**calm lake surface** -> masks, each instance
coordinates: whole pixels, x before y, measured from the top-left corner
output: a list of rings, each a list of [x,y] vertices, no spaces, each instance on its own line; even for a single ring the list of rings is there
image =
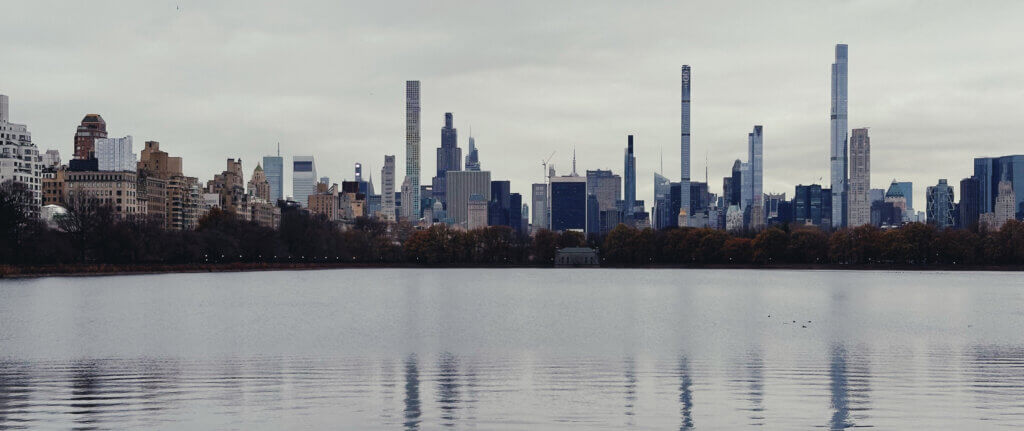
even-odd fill
[[[124,276],[0,281],[0,429],[484,429],[842,429],[865,426],[880,429],[1019,429],[1024,427],[1024,273],[735,270],[509,269],[348,269],[340,270]]]

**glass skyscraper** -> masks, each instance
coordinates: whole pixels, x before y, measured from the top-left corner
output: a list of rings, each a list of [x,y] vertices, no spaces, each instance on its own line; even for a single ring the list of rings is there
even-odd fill
[[[293,161],[293,199],[304,207],[308,206],[308,196],[315,193],[316,189],[316,170],[313,156],[294,156]]]
[[[831,72],[831,173],[832,211],[831,220],[834,227],[846,226],[847,206],[846,198],[848,163],[847,155],[848,145],[848,87],[847,83],[848,75],[848,45],[838,43],[835,47],[835,61],[832,65]]]
[[[263,167],[265,175],[270,186],[270,199],[273,204],[279,200],[283,199],[283,180],[284,176],[283,159],[279,154],[276,156],[263,156]]]
[[[636,162],[634,154],[633,135],[628,135],[628,141],[624,159],[624,175],[625,189],[624,193],[625,211],[625,216],[628,218],[633,215],[636,202],[636,175],[635,166]]]

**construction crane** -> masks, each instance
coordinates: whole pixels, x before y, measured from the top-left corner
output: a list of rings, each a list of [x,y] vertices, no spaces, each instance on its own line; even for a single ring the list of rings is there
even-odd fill
[[[556,151],[554,151],[544,160],[542,160],[543,176],[544,177],[546,183],[548,176],[548,164],[554,155],[555,155]]]

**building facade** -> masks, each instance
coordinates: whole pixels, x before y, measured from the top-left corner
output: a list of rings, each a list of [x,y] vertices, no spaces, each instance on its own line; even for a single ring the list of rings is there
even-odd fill
[[[277,201],[284,199],[283,190],[284,185],[283,181],[284,175],[284,162],[279,153],[277,156],[264,156],[263,159],[264,174],[270,187],[270,197],[269,201],[276,204]]]
[[[133,137],[129,135],[121,138],[97,138],[94,142],[94,151],[99,171],[110,171],[114,172],[133,171],[137,169],[137,163],[133,149]]]
[[[43,161],[36,145],[32,142],[32,138],[27,126],[23,124],[11,123],[9,116],[9,98],[5,95],[0,95],[0,183],[8,181],[24,186],[32,195],[32,202],[30,206],[30,214],[37,217],[42,203],[43,189],[43,178],[42,173]]]
[[[937,185],[928,187],[926,191],[927,201],[927,220],[929,224],[933,224],[940,229],[955,227],[954,196],[953,186],[949,186],[946,179],[940,179]]]
[[[561,232],[569,230],[585,231],[587,221],[587,208],[586,177],[574,176],[564,176],[560,177],[553,177],[550,184],[551,190],[551,230]]]
[[[855,227],[871,223],[870,174],[870,140],[867,128],[858,128],[851,131],[849,151],[849,164],[848,215],[848,226]]]
[[[309,194],[316,193],[317,173],[313,156],[293,156],[293,199],[303,205],[307,205]]]
[[[395,178],[395,155],[385,155],[381,175],[382,188],[381,195],[381,218],[386,221],[391,222],[396,221]]]
[[[436,175],[433,179],[432,183],[433,187],[432,191],[433,197],[444,205],[447,205],[446,194],[445,174],[449,171],[460,171],[462,159],[461,150],[457,145],[457,130],[453,125],[453,117],[452,113],[445,113],[445,124],[441,131],[441,146],[437,149],[436,160]]]
[[[549,229],[548,218],[548,187],[546,183],[534,183],[531,188],[532,196],[532,226],[534,231],[541,229]]]
[[[626,203],[625,210],[625,214],[628,218],[634,213],[636,200],[636,160],[634,152],[634,139],[633,135],[628,135],[627,146],[624,157],[624,195],[623,199]]]
[[[692,215],[692,210],[689,206],[690,198],[690,189],[689,185],[691,172],[691,156],[690,152],[691,148],[690,136],[691,130],[690,116],[691,80],[691,67],[684,64],[681,68],[681,175],[680,179],[681,201],[683,207],[679,209],[688,216]]]
[[[831,167],[832,213],[831,218],[833,227],[841,227],[846,225],[845,220],[847,215],[846,200],[848,161],[847,157],[848,133],[848,45],[838,43],[835,47],[835,61],[832,65],[831,72],[831,128],[830,132],[831,142]]]
[[[103,118],[98,114],[87,114],[83,119],[77,129],[74,139],[74,158],[81,160],[89,159],[94,157],[94,145],[96,139],[107,138],[106,124]]]
[[[417,220],[421,215],[420,190],[420,81],[406,81],[406,176],[409,180],[410,195],[403,194],[403,203],[407,205],[408,211],[402,214],[410,220]]]
[[[455,225],[466,226],[468,219],[468,207],[470,197],[476,193],[485,199],[485,204],[491,200],[491,173],[487,171],[446,171],[446,177],[447,197],[448,203],[445,209],[447,216]]]

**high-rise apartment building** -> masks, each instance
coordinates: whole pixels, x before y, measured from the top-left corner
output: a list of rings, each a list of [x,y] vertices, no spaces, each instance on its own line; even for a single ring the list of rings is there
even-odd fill
[[[83,119],[77,129],[74,139],[74,158],[81,160],[93,158],[95,140],[107,137],[106,123],[100,114],[87,114]]]
[[[308,205],[308,197],[316,192],[317,174],[313,156],[293,156],[293,199],[304,207]]]
[[[847,206],[846,200],[848,164],[847,154],[848,148],[848,45],[838,43],[835,47],[835,61],[832,65],[831,72],[831,168],[832,212],[831,218],[833,227],[839,227],[846,226]]]
[[[33,201],[30,210],[31,215],[37,215],[42,202],[42,174],[43,162],[36,145],[32,143],[32,137],[26,125],[9,122],[9,98],[5,95],[0,95],[0,184],[8,180],[22,185],[32,193]]]
[[[421,214],[420,187],[420,81],[406,81],[406,176],[409,180],[410,195],[403,195],[402,201],[408,206],[406,217],[411,220],[418,220]]]
[[[624,190],[625,214],[627,218],[632,216],[635,210],[636,196],[636,161],[634,153],[634,148],[633,135],[628,135],[627,147],[625,151],[624,160],[624,176],[625,186]]]
[[[847,197],[848,211],[848,226],[855,227],[871,223],[870,174],[870,140],[867,128],[858,128],[851,131],[849,150],[849,184]]]
[[[249,194],[266,202],[270,202],[270,186],[262,166],[258,163],[248,184],[248,192]]]
[[[94,142],[94,151],[98,164],[98,170],[103,171],[123,172],[126,171],[135,171],[137,167],[137,163],[133,149],[133,137],[129,135],[121,138],[97,138]]]
[[[461,150],[457,145],[457,130],[453,125],[453,117],[452,113],[445,113],[445,124],[441,131],[441,146],[437,149],[436,170],[436,175],[432,180],[434,198],[446,205],[446,191],[445,174],[449,171],[460,171],[462,159]]]
[[[381,218],[389,222],[394,222],[396,218],[395,183],[395,155],[385,155],[384,159],[384,163],[381,174],[382,187],[381,198]]]
[[[683,207],[679,210],[685,213],[687,217],[692,216],[692,210],[689,206],[690,198],[690,158],[690,107],[691,85],[691,70],[689,65],[683,65],[681,69],[681,178],[680,182],[681,200]]]

